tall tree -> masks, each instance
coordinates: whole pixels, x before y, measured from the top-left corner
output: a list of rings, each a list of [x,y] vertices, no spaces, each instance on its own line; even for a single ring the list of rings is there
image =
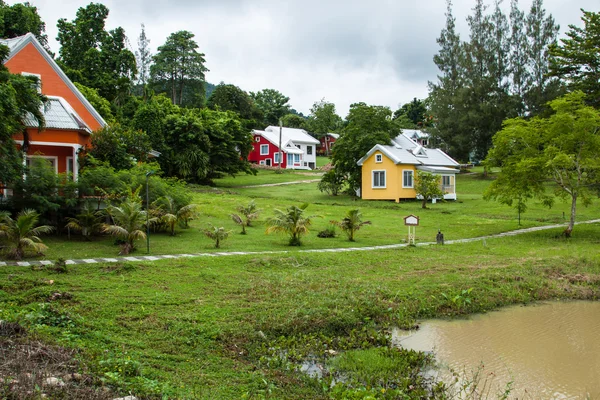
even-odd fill
[[[138,49],[135,53],[138,71],[138,75],[137,84],[142,86],[142,92],[145,98],[146,90],[146,86],[148,83],[150,76],[150,68],[152,61],[152,54],[150,48],[150,40],[147,36],[145,30],[145,25],[141,23],[141,32],[138,38]]]
[[[279,125],[279,119],[291,112],[291,108],[289,104],[289,97],[274,89],[264,89],[258,92],[249,92],[259,110],[263,113],[264,120],[263,121],[264,127],[271,125]]]
[[[342,125],[342,121],[341,116],[337,115],[334,103],[328,102],[324,99],[320,99],[322,100],[315,102],[311,108],[309,118],[308,129],[318,137],[320,137],[331,132],[336,132],[340,130]]]
[[[544,111],[546,103],[559,95],[560,89],[557,80],[548,75],[549,57],[549,46],[556,43],[557,37],[559,30],[559,25],[555,23],[554,18],[550,15],[546,16],[546,11],[543,6],[543,0],[533,0],[529,13],[526,18],[526,33],[529,40],[529,44],[527,48],[530,73],[531,74],[530,87],[525,97],[528,110],[531,114],[536,115]]]
[[[158,48],[158,52],[153,57],[154,64],[150,68],[151,78],[157,91],[167,93],[174,104],[188,106],[200,106],[204,104],[205,97],[204,88],[205,74],[208,70],[205,66],[205,54],[198,52],[199,45],[193,39],[195,35],[188,31],[179,31],[169,35],[165,43]]]
[[[586,101],[595,107],[600,109],[600,12],[591,12],[583,10],[582,20],[584,24],[583,28],[573,25],[569,25],[570,30],[566,34],[568,38],[561,39],[562,45],[553,44],[550,48],[551,57],[550,74],[565,80],[571,90],[582,90],[587,96]]]
[[[309,121],[305,118],[293,113],[290,113],[283,116],[281,120],[283,126],[291,128],[306,129],[311,130],[307,127]]]
[[[256,128],[262,120],[262,112],[257,108],[249,94],[238,87],[234,85],[221,83],[215,87],[207,102],[207,106],[213,110],[228,111],[232,111],[237,113],[241,119],[249,121],[246,125],[250,128]]]
[[[425,101],[415,98],[409,103],[403,104],[399,109],[394,112],[394,120],[401,119],[405,116],[409,120],[412,122],[413,128],[422,127],[426,118],[427,107],[426,106]]]
[[[137,72],[134,53],[127,49],[125,31],[120,26],[110,31],[106,31],[105,24],[109,11],[107,7],[101,4],[91,3],[89,5],[78,9],[75,19],[71,22],[63,18],[59,20],[57,24],[59,33],[57,39],[61,45],[59,61],[65,72],[73,81],[98,90],[100,95],[112,102],[122,103],[131,91],[133,81]]]
[[[510,9],[510,33],[509,68],[511,80],[510,92],[515,98],[520,100],[517,104],[517,115],[521,116],[525,116],[525,106],[523,101],[530,79],[530,72],[528,68],[529,41],[527,40],[525,24],[525,13],[519,9],[518,0],[511,0]]]
[[[571,236],[575,221],[578,202],[588,205],[597,196],[600,183],[600,112],[584,103],[585,94],[579,90],[549,103],[554,113],[550,118],[536,117],[530,120],[519,118],[507,120],[504,127],[494,138],[494,146],[488,155],[487,161],[489,165],[503,167],[499,177],[491,185],[486,194],[486,198],[495,199],[504,204],[516,206],[520,211],[524,211],[526,201],[531,198],[540,198],[548,207],[554,203],[555,197],[548,192],[550,182],[556,196],[571,200],[571,208],[569,224],[564,233],[567,237]]]
[[[24,142],[21,148],[26,152],[29,142],[29,136],[24,121],[27,114],[31,115],[38,120],[40,131],[44,126],[43,102],[47,99],[37,91],[37,78],[10,73],[3,63],[9,54],[9,48],[0,44],[0,160],[0,183],[9,184],[19,179],[22,173],[23,158],[17,150],[17,146],[12,137],[16,133],[23,132]]]
[[[36,7],[27,2],[23,3],[16,3],[11,6],[7,5],[4,1],[0,0],[0,38],[12,38],[24,35],[30,32],[34,34],[40,43],[48,50],[48,39],[45,33],[45,25],[40,16]]]
[[[400,132],[392,120],[392,111],[387,107],[366,105],[365,103],[356,103],[351,105],[347,119],[347,124],[332,151],[332,163],[338,173],[346,177],[351,189],[355,190],[361,187],[361,167],[357,165],[358,160],[364,156],[376,144],[388,145]]]

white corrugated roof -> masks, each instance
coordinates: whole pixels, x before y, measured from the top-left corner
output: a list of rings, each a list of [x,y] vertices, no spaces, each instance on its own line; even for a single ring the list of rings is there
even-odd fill
[[[60,97],[48,96],[48,101],[43,109],[46,128],[85,131],[89,132],[91,131],[80,116],[75,111],[68,103],[67,101]],[[28,113],[25,118],[25,126],[33,128],[38,128],[38,121],[32,115]]]
[[[308,132],[302,129],[282,127],[282,144],[290,140],[291,140],[295,143],[300,143],[319,144],[320,142],[309,134]],[[277,135],[277,140],[278,142],[280,128],[277,126],[268,126],[264,131],[274,133]]]
[[[338,139],[340,135],[335,133],[328,133],[326,134],[336,139]]]
[[[402,129],[402,134],[403,134],[412,139],[416,138],[420,139],[425,138],[429,138],[430,134],[421,130],[411,129]]]

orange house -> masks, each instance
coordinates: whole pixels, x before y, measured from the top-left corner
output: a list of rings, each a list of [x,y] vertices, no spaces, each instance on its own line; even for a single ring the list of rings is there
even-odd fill
[[[39,79],[40,85],[38,90],[49,98],[44,108],[45,120],[45,129],[40,133],[37,122],[31,115],[25,118],[30,144],[26,157],[26,164],[32,157],[42,157],[48,159],[54,167],[57,173],[72,172],[74,181],[78,179],[78,171],[77,154],[85,146],[90,146],[92,132],[106,126],[106,122],[70,80],[32,34],[30,33],[20,37],[9,39],[0,39],[0,43],[9,47],[11,55],[3,62],[12,74],[34,75]],[[22,145],[23,141],[22,132],[12,136],[18,145]]]

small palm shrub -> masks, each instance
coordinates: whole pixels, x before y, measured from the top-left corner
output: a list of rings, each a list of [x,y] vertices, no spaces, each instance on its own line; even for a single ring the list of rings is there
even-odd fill
[[[102,231],[102,223],[101,221],[102,213],[94,209],[90,204],[86,202],[79,213],[75,218],[70,217],[66,217],[67,223],[65,227],[76,232],[80,232],[86,241],[91,241],[92,236]]]
[[[122,241],[120,254],[126,255],[135,250],[135,241],[142,239],[146,239],[146,234],[143,230],[146,220],[146,212],[143,210],[140,201],[126,200],[119,206],[112,206],[107,209],[107,213],[111,218],[114,224],[103,224],[102,228],[104,232],[115,236]]]
[[[362,227],[366,225],[370,225],[372,223],[369,221],[362,221],[362,215],[359,209],[353,209],[348,211],[345,217],[340,221],[331,221],[331,223],[337,225],[348,237],[349,241],[355,241],[354,237],[356,232]]]
[[[252,200],[245,206],[239,206],[237,207],[237,211],[246,218],[246,226],[248,227],[252,226],[252,221],[258,218],[259,215],[261,210],[257,208],[256,204],[255,204],[254,200]]]
[[[275,232],[284,233],[290,236],[289,243],[290,246],[301,246],[301,236],[307,234],[309,231],[309,227],[312,223],[312,219],[318,216],[305,216],[304,211],[308,206],[307,202],[299,207],[295,206],[288,207],[285,211],[277,209],[274,210],[275,214],[274,216],[269,218],[266,223],[267,225],[266,233],[269,234]]]
[[[39,215],[35,210],[25,209],[18,214],[16,219],[12,219],[8,212],[0,212],[0,239],[5,242],[5,250],[7,257],[17,260],[22,260],[27,250],[31,250],[40,255],[48,248],[42,241],[39,236],[50,233],[55,229],[51,226],[46,225],[38,226]]]
[[[215,241],[215,248],[220,248],[220,243],[228,238],[230,231],[226,231],[224,227],[217,227],[212,225],[204,230],[204,234],[211,239]]]
[[[333,224],[321,231],[317,234],[317,237],[322,238],[333,238],[337,236],[337,233],[335,227],[337,226]]]
[[[159,199],[153,204],[159,206],[153,210],[154,216],[152,221],[155,226],[163,227],[171,236],[175,236],[175,228],[177,224],[185,228],[188,228],[189,221],[197,217],[198,213],[198,206],[195,204],[189,204],[184,206],[178,205],[172,197],[168,196],[164,196]]]
[[[232,219],[234,223],[241,226],[242,230],[240,233],[245,235],[247,233],[246,231],[246,227],[248,223],[246,219],[245,221],[240,215],[236,214],[231,214],[230,216]]]

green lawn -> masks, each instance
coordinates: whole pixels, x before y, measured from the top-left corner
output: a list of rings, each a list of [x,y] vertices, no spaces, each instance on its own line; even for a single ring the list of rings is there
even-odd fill
[[[205,237],[201,230],[211,224],[224,227],[232,232],[229,239],[224,242],[220,251],[296,251],[302,249],[315,249],[380,245],[400,243],[406,240],[407,230],[403,223],[403,217],[410,214],[418,215],[421,219],[416,232],[418,242],[432,242],[439,228],[448,240],[494,234],[516,229],[564,222],[563,213],[568,214],[570,206],[560,199],[552,210],[538,203],[531,203],[527,212],[521,216],[521,227],[515,210],[501,204],[482,200],[482,193],[492,180],[483,178],[478,174],[465,174],[457,177],[458,201],[432,204],[423,210],[419,201],[411,201],[398,204],[387,201],[365,201],[345,195],[329,196],[318,191],[316,182],[264,187],[241,187],[253,182],[248,179],[253,178],[258,182],[272,183],[283,177],[307,177],[293,173],[280,175],[263,171],[256,177],[227,178],[215,188],[196,187],[195,202],[200,205],[201,218],[192,222],[190,230],[179,229],[175,238],[164,234],[151,234],[151,254],[168,254],[209,252],[216,251],[211,240]],[[298,205],[306,202],[310,204],[305,212],[315,216],[310,232],[303,240],[304,245],[300,248],[287,246],[287,238],[280,235],[266,235],[264,221],[275,208],[284,208],[293,204]],[[71,258],[114,257],[120,251],[111,237],[100,237],[89,243],[74,235],[69,241],[65,236],[52,236],[44,239],[49,248],[46,254],[46,259]],[[365,218],[373,223],[359,231],[354,244],[341,235],[335,238],[323,239],[317,237],[317,233],[329,226],[331,220],[339,220],[351,208],[359,208]],[[241,204],[246,204],[253,199],[262,210],[259,220],[248,229],[248,235],[239,235],[240,229],[228,216]],[[589,207],[578,207],[578,220],[598,218],[600,209],[597,202]],[[138,242],[138,254],[145,254],[145,243]],[[243,179],[241,186],[231,186],[232,179]],[[574,229],[575,237],[579,228]]]
[[[384,353],[378,347],[389,343],[388,329],[392,326],[411,326],[417,319],[461,315],[493,309],[503,305],[550,299],[597,299],[600,295],[600,229],[596,225],[578,227],[574,239],[556,238],[560,230],[457,245],[419,247],[373,252],[212,257],[118,264],[70,266],[68,274],[58,274],[49,269],[35,270],[22,267],[5,267],[0,270],[0,320],[18,321],[44,340],[78,348],[89,370],[125,394],[177,398],[233,399],[246,398],[298,399],[315,398],[355,398],[352,392],[371,393],[374,398],[399,398],[398,388],[410,385],[405,398],[418,398],[423,383],[417,378],[398,377],[393,371],[410,363],[420,365],[410,353]],[[350,369],[357,358],[378,365],[395,366],[378,372],[383,378],[400,379],[391,385],[364,380],[364,374],[349,372],[346,383],[329,390],[329,381],[319,382],[295,370],[306,357],[328,360],[332,365]],[[469,302],[451,300],[470,287]],[[51,300],[56,292],[65,296]]]

